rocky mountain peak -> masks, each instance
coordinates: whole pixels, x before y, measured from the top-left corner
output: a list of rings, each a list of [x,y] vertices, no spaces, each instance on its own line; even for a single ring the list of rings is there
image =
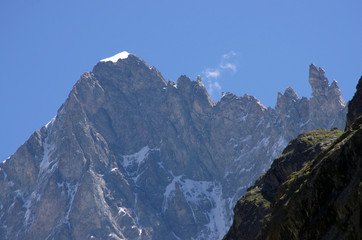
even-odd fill
[[[184,101],[188,102],[193,108],[196,112],[201,113],[205,113],[210,111],[211,109],[215,104],[214,102],[209,95],[202,81],[201,82],[201,77],[198,77],[196,81],[191,81],[191,79],[184,75],[181,75],[177,81],[177,90],[178,88],[180,94],[184,97]]]
[[[133,54],[122,53],[96,64],[91,72],[83,74],[52,121],[40,130],[35,132],[7,161],[0,164],[0,209],[8,209],[0,215],[0,239],[205,239],[221,239],[232,221],[232,207],[254,180],[268,169],[273,159],[279,155],[289,140],[307,129],[316,128],[325,128],[329,126],[319,118],[308,119],[310,112],[310,104],[307,98],[299,99],[292,88],[288,88],[279,102],[282,108],[267,108],[255,97],[246,94],[240,97],[227,92],[217,104],[213,102],[199,76],[195,82],[183,75],[175,82],[166,82],[159,71]],[[328,115],[337,124],[345,125],[344,119],[334,107]],[[315,110],[325,114],[326,110],[315,105]]]
[[[339,89],[338,82],[334,79],[331,84],[330,87],[332,89]]]
[[[292,87],[289,87],[285,90],[284,95],[285,97],[290,98],[296,100],[300,99],[298,97],[298,96]]]
[[[325,70],[319,67],[318,69],[317,66],[313,64],[311,64],[309,70],[309,82],[312,88],[312,97],[327,96],[327,93],[329,85],[328,79],[324,76],[325,72]]]
[[[134,54],[129,54],[126,58],[120,59],[115,63],[111,61],[99,61],[94,67],[92,73],[93,78],[91,81],[98,83],[106,94],[107,102],[113,102],[117,99],[127,99],[131,103],[139,102],[137,105],[142,106],[141,108],[151,105],[156,102],[159,104],[161,100],[161,96],[165,95],[165,90],[167,83],[160,72],[155,67],[151,67]],[[148,101],[149,98],[153,99],[152,101]],[[88,90],[88,94],[92,92]]]
[[[330,86],[328,80],[325,76],[325,72],[323,68],[318,68],[313,64],[311,64],[309,70],[309,82],[312,88],[312,95],[310,101],[310,119],[319,119],[319,121],[323,121],[326,125],[332,127],[336,124],[335,120],[333,116],[337,112],[339,112],[341,116],[345,116],[347,112],[343,98],[341,96],[341,92],[335,79]],[[338,122],[337,125],[342,123]]]
[[[335,80],[333,80],[330,86],[328,80],[325,76],[325,70],[321,68],[318,68],[313,64],[310,65],[309,74],[309,82],[312,88],[312,94],[311,101],[313,101],[319,104],[323,104],[327,101],[333,101],[340,106],[335,106],[333,107],[341,108],[345,107],[345,103],[341,96],[341,92],[338,85],[338,82]]]
[[[296,93],[292,87],[288,87],[283,94],[280,92],[279,91],[277,97],[276,110],[280,111],[284,111],[292,105],[294,105],[299,99],[298,95]]]
[[[177,81],[177,85],[179,89],[184,89],[189,92],[190,91],[191,91],[193,83],[192,85],[192,83],[191,79],[185,75],[181,75],[178,79]]]
[[[333,80],[333,81],[329,87],[328,92],[328,100],[335,103],[332,104],[334,104],[336,108],[340,108],[340,109],[345,107],[346,106],[345,102],[342,97],[341,95],[341,91],[336,80]]]
[[[230,92],[222,92],[222,96],[220,101],[230,99],[231,99],[238,97],[234,94]]]

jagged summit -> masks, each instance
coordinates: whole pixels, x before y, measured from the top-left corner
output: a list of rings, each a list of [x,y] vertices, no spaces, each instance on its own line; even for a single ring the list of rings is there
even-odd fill
[[[323,68],[318,68],[312,63],[309,70],[309,82],[312,88],[312,95],[310,101],[310,107],[311,111],[310,118],[313,119],[319,119],[324,122],[331,127],[336,123],[332,116],[337,112],[340,112],[341,115],[345,116],[347,112],[346,106],[341,94],[337,81],[334,80],[330,86],[329,81],[325,76],[325,72]],[[321,108],[324,111],[320,111]]]
[[[318,68],[313,64],[310,65],[309,74],[309,82],[312,88],[312,92],[311,101],[315,101],[318,104],[323,104],[327,101],[336,101],[339,103],[340,107],[345,107],[345,103],[341,96],[341,94],[340,90],[338,86],[338,82],[335,80],[332,81],[331,85],[329,85],[329,82],[327,77],[325,77],[325,70],[321,68]]]
[[[156,68],[150,67],[141,59],[132,54],[124,54],[97,63],[91,72],[85,73],[75,85],[53,121],[32,135],[7,161],[0,164],[0,239],[178,239],[221,239],[232,221],[232,209],[235,203],[252,183],[269,168],[273,158],[279,155],[289,140],[307,129],[329,127],[326,123],[317,118],[310,118],[309,99],[296,99],[292,89],[284,93],[296,101],[279,109],[266,108],[254,97],[245,94],[242,98],[228,93],[215,105],[199,77],[194,81],[182,75],[176,82],[167,82]],[[334,126],[344,125],[344,116],[332,111],[329,118],[335,120]],[[316,105],[315,111],[325,112]],[[299,110],[304,110],[301,118]]]
[[[327,96],[327,93],[329,85],[328,79],[324,76],[325,72],[325,70],[320,67],[318,69],[315,64],[311,64],[309,70],[309,82],[312,88],[312,97]]]
[[[289,86],[286,90],[285,89],[284,96],[285,96],[289,98],[291,98],[297,100],[299,99],[298,95],[296,93],[293,88]]]
[[[278,111],[283,111],[280,109],[289,108],[289,107],[291,104],[295,104],[299,99],[298,95],[296,93],[292,87],[288,87],[284,92],[284,94],[283,94],[280,92],[278,92],[277,97],[277,102],[275,108]]]
[[[339,90],[338,82],[334,79],[331,84],[330,86],[333,90],[333,88],[338,88]]]

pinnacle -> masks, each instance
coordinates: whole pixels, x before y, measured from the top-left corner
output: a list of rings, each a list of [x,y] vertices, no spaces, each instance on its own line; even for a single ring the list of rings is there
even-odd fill
[[[327,92],[329,85],[328,79],[324,76],[325,72],[322,68],[318,68],[313,64],[310,65],[309,74],[309,82],[312,88],[312,96],[316,97],[319,96],[323,96],[327,95]]]
[[[296,93],[293,88],[289,86],[285,91],[284,94],[284,96],[289,97],[287,98],[299,99],[298,95]]]
[[[330,88],[338,88],[339,90],[338,82],[335,80],[334,79],[330,86]]]

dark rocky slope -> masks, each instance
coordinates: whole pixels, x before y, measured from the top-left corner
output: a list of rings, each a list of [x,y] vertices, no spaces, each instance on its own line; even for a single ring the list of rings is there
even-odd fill
[[[362,77],[361,77],[356,87],[356,91],[357,90],[353,98],[348,104],[348,110],[346,122],[346,130],[351,129],[352,125],[352,124],[358,117],[362,115]]]
[[[40,130],[35,132],[11,157],[1,164],[0,185],[0,239],[220,239],[226,232],[232,221],[232,207],[250,185],[270,166],[272,159],[279,155],[289,140],[304,131],[317,128],[344,127],[345,106],[336,83],[329,86],[322,69],[310,66],[310,81],[313,91],[311,100],[298,97],[291,87],[282,94],[278,94],[278,103],[275,109],[264,107],[256,98],[247,95],[240,97],[227,93],[216,105],[210,98],[201,80],[192,81],[185,76],[181,76],[176,83],[172,81],[166,82],[160,72],[132,54],[122,53],[118,60],[107,59],[96,64],[92,72],[85,73],[75,85],[54,119]]]
[[[322,129],[304,133],[292,140],[284,150],[281,156],[275,159],[271,167],[263,176],[259,178],[253,186],[248,189],[246,193],[237,203],[234,209],[234,222],[224,239],[256,239],[260,233],[265,219],[270,213],[270,206],[278,189],[288,178],[291,174],[299,170],[307,163],[316,157],[321,151],[325,149],[337,139],[342,134],[342,130],[323,130]]]
[[[278,190],[275,196],[275,200],[271,206],[271,216],[266,219],[261,235],[258,239],[361,239],[362,235],[361,218],[362,194],[361,196],[362,185],[361,181],[362,177],[362,153],[361,149],[362,143],[362,124],[356,124],[352,130],[347,132],[341,137],[327,150],[321,154],[298,172],[290,177]]]
[[[354,97],[348,105],[347,124],[346,131],[341,136],[338,130],[325,131],[319,130],[303,134],[290,143],[279,158],[275,160],[270,170],[259,179],[238,202],[235,208],[234,222],[224,239],[361,239],[362,235],[361,209],[362,203],[362,118],[361,114],[362,102],[362,77],[357,86],[357,91]]]

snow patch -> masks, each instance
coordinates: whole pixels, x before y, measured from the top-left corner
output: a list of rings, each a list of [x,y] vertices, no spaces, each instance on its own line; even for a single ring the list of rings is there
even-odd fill
[[[203,213],[209,221],[203,228],[200,233],[195,239],[221,239],[227,231],[231,223],[231,217],[227,207],[229,205],[223,197],[222,192],[222,186],[217,183],[206,181],[198,181],[187,179],[183,175],[179,176],[175,176],[171,182],[166,188],[164,194],[164,199],[162,209],[163,214],[168,208],[168,202],[172,201],[175,195],[176,183],[186,200],[192,212],[195,222],[199,221],[193,212],[197,210],[202,206],[209,206],[209,209],[203,209]]]
[[[260,144],[265,147],[267,147],[269,145],[270,141],[270,137],[266,137],[264,138],[260,141]]]
[[[143,163],[148,155],[150,149],[148,146],[144,146],[139,152],[129,155],[124,155],[123,158],[123,162],[122,164],[124,168],[126,168],[133,165],[139,165]]]
[[[40,198],[35,195],[37,195],[34,191],[30,196],[25,202],[23,205],[24,208],[26,208],[25,217],[24,215],[25,220],[25,224],[27,225],[29,224],[29,220],[31,212],[31,204],[34,198],[35,198],[39,199]]]
[[[239,121],[237,122],[245,122],[249,114],[247,113],[244,115],[240,115],[237,120]]]
[[[53,161],[51,163],[50,158],[51,154],[53,153],[55,149],[55,145],[49,144],[47,139],[46,138],[43,144],[43,158],[40,164],[40,175],[44,176],[48,176],[52,173],[53,173],[58,164],[57,162]]]
[[[72,206],[74,199],[76,193],[78,189],[79,183],[72,185],[67,182],[65,184],[67,188],[67,192],[69,201],[67,208],[67,212],[64,219],[67,224],[69,221],[69,215],[72,208]]]
[[[56,118],[56,116],[52,118],[45,126],[45,128],[49,128],[47,127],[52,126]]]
[[[175,184],[180,182],[182,176],[176,176],[178,177],[174,177],[171,183],[167,185],[167,186],[163,195],[164,197],[163,203],[162,210],[164,213],[168,208],[168,202],[167,200],[174,196],[175,190]]]
[[[11,155],[5,159],[2,163],[3,164],[5,164],[7,161],[8,160],[10,159],[12,155]]]
[[[24,221],[25,219],[25,226],[29,226],[32,224],[33,220],[33,216],[31,216],[32,210],[31,212],[32,202],[34,199],[37,201],[41,200],[40,199],[40,195],[38,193],[34,192],[30,193],[32,194],[26,198],[25,199],[24,194],[21,190],[17,190],[13,192],[17,193],[16,194],[16,197],[21,199],[23,203],[23,208],[25,208]],[[9,211],[13,206],[14,203],[11,205]]]
[[[334,119],[330,121],[328,129],[334,128],[333,127],[334,124],[336,119]]]
[[[132,219],[134,224],[134,225],[131,226],[131,229],[136,229],[138,232],[138,236],[140,237],[142,233],[142,229],[139,224],[137,216],[134,218],[132,215],[133,211],[132,209],[128,209],[124,207],[118,207],[118,214],[122,216],[126,216]]]
[[[250,172],[255,166],[255,164],[254,164],[249,168],[242,168],[239,173]]]
[[[128,176],[130,176],[134,182],[135,184],[142,173],[141,170],[141,166],[146,160],[150,153],[154,151],[160,151],[160,149],[158,148],[154,148],[150,149],[148,146],[144,146],[140,151],[133,154],[127,155],[123,155],[123,162],[121,163],[126,172],[127,172]]]
[[[313,120],[309,119],[304,123],[302,123],[298,126],[302,127],[306,125],[312,121]]]
[[[260,106],[263,112],[264,111],[268,109],[260,102],[260,101],[256,99],[256,104]]]
[[[270,142],[270,138],[268,137],[266,137],[257,142],[254,146],[250,146],[248,143],[252,140],[252,136],[250,135],[249,135],[243,139],[240,139],[240,142],[243,143],[244,147],[240,152],[239,156],[234,159],[233,162],[237,162],[238,163],[242,161],[243,161],[243,165],[246,162],[242,160],[249,159],[256,152],[261,151],[261,149],[265,149],[269,144]]]
[[[100,62],[107,62],[111,61],[111,62],[115,63],[120,59],[122,60],[128,58],[129,54],[128,52],[124,51],[122,52],[117,54],[111,57],[104,59],[100,60]]]
[[[3,173],[4,179],[5,180],[7,180],[7,174],[3,168],[0,168]]]

